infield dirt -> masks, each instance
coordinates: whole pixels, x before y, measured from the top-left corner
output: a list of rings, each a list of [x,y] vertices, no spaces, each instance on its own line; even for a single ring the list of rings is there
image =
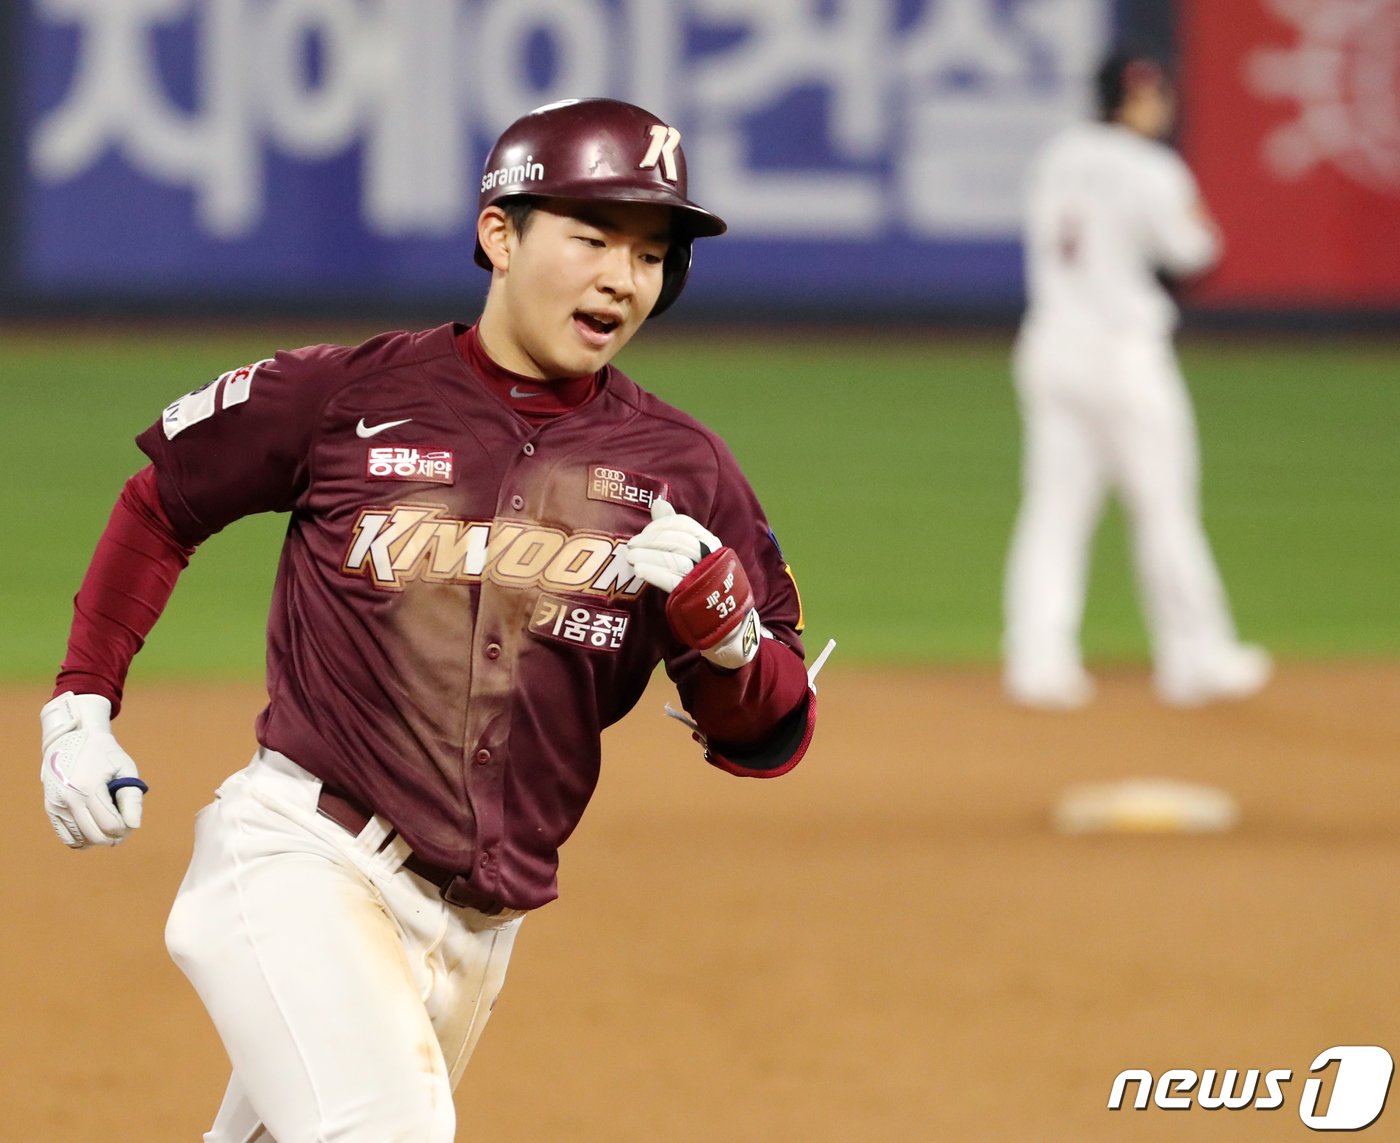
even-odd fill
[[[563,851],[561,899],[525,921],[505,992],[458,1095],[459,1139],[497,1143],[785,1143],[1312,1139],[1297,1110],[1314,1056],[1335,1044],[1400,1045],[1400,998],[1392,984],[1400,940],[1400,664],[1286,665],[1267,692],[1242,704],[1179,712],[1154,703],[1141,670],[1103,674],[1098,702],[1072,715],[1018,711],[1002,700],[993,671],[876,672],[842,669],[838,658],[821,677],[819,735],[802,766],[778,782],[737,781],[704,765],[685,731],[660,711],[672,692],[663,679],[605,740],[604,778],[583,825]],[[260,687],[135,685],[117,730],[153,785],[141,834],[114,851],[69,853],[51,836],[36,780],[38,687],[0,691],[0,724],[11,747],[12,779],[3,835],[6,998],[0,1026],[3,1138],[52,1142],[197,1140],[215,1110],[226,1078],[223,1052],[196,998],[163,951],[163,920],[187,861],[194,815],[223,776],[247,762]],[[1239,799],[1243,824],[1225,836],[1056,836],[1049,826],[1049,806],[1069,783],[1161,776],[1221,786]],[[1112,1079],[1126,1068],[1291,1069],[1282,1110],[1107,1110]],[[1371,1132],[1393,1138],[1400,1110],[1392,1107]]]

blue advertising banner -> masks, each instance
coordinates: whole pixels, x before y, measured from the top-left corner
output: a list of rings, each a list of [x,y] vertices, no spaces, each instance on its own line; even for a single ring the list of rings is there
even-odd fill
[[[567,96],[609,95],[645,105],[681,128],[694,198],[730,222],[728,237],[703,244],[686,300],[713,308],[761,305],[868,313],[886,306],[1014,304],[1020,295],[1019,196],[1027,155],[1046,134],[1089,109],[1085,80],[1113,32],[1113,0],[402,0],[28,0],[17,29],[20,181],[12,238],[14,283],[25,296],[399,301],[454,296],[484,288],[486,276],[470,264],[481,165],[492,138],[527,109]]]

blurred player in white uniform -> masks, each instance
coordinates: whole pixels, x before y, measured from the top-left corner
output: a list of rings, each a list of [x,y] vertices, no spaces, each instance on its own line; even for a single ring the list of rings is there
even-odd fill
[[[1198,274],[1218,260],[1222,241],[1186,164],[1163,140],[1174,120],[1174,94],[1162,66],[1145,57],[1119,53],[1106,60],[1097,77],[1102,121],[1071,126],[1049,142],[1032,166],[1025,237],[1029,304],[1017,342],[1013,362],[1024,433],[1022,501],[1010,549],[1005,587],[1004,683],[1010,698],[1031,706],[1073,709],[1092,698],[1094,684],[1082,665],[1080,633],[1092,540],[1109,491],[1119,493],[1127,511],[1140,590],[1152,646],[1155,688],[1163,702],[1185,706],[1251,695],[1268,681],[1272,664],[1263,649],[1240,642],[1200,517],[1198,445],[1191,402],[1171,345],[1178,311],[1163,281]]]

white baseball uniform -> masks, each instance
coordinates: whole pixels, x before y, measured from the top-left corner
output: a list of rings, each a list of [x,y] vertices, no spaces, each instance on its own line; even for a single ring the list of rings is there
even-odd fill
[[[1179,314],[1156,272],[1188,276],[1212,265],[1220,253],[1217,233],[1201,211],[1195,180],[1174,149],[1116,124],[1086,122],[1053,137],[1033,163],[1028,196],[1025,247],[1029,304],[1015,347],[1014,370],[1023,423],[1022,501],[1011,545],[1005,587],[1004,681],[1011,697],[1034,705],[1075,706],[1088,699],[1093,686],[1083,669],[1079,639],[1092,538],[1109,490],[1120,494],[1127,510],[1160,696],[1167,701],[1186,704],[1257,690],[1269,670],[1260,650],[1240,644],[1200,517],[1198,448],[1192,406],[1170,342]]]
[[[457,1136],[452,1095],[500,993],[523,910],[504,909],[494,915],[452,906],[430,882],[401,873],[410,848],[389,822],[377,813],[354,835],[317,810],[323,781],[277,751],[261,748],[248,767],[231,776],[197,818],[194,856],[166,925],[166,946],[196,989],[222,1036],[234,1072],[206,1143],[275,1143],[278,1139],[367,1138],[393,1126],[397,1138],[449,1143]]]

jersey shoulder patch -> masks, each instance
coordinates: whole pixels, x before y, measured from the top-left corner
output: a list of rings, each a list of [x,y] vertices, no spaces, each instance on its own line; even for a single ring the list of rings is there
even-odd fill
[[[184,430],[211,417],[217,410],[230,408],[248,400],[257,371],[263,366],[272,363],[270,357],[225,373],[174,401],[163,410],[161,421],[166,440],[172,440]]]

